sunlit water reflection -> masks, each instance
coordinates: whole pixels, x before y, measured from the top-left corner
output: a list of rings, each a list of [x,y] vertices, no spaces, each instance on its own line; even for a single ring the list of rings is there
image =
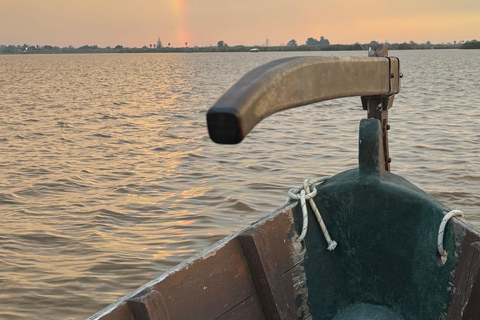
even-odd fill
[[[305,178],[333,174],[356,166],[358,123],[365,115],[358,98],[335,100],[277,114],[260,123],[241,145],[229,146],[214,145],[207,136],[205,117],[207,109],[226,88],[248,70],[274,59],[296,55],[329,55],[333,53],[286,53],[67,55],[0,56],[0,151],[0,207],[2,220],[0,238],[0,318],[19,319],[58,319],[81,319],[177,264],[194,253],[270,212],[283,203],[288,189],[299,184]],[[480,87],[478,77],[480,50],[391,51],[401,60],[403,74],[402,91],[396,98],[390,113],[392,170],[429,192],[450,207],[463,210],[473,223],[480,227],[480,166],[478,162],[480,137]],[[333,54],[365,56],[365,52],[341,52]]]

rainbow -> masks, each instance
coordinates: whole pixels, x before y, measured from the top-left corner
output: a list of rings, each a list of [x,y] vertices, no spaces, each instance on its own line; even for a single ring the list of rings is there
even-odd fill
[[[187,26],[186,11],[186,6],[185,4],[186,0],[171,0],[173,5],[174,12],[176,16],[177,20],[178,34],[177,36],[178,46],[184,46],[187,41],[188,44],[189,38],[188,30]]]

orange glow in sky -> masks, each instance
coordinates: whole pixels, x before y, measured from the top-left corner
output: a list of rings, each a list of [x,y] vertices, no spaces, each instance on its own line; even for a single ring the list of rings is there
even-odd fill
[[[437,43],[480,39],[480,0],[404,0],[400,1],[372,0],[300,0],[296,1],[286,0],[265,1],[251,0],[234,1],[216,0],[5,0],[0,2],[0,44],[16,44],[69,46],[96,45],[101,47],[121,45],[135,47],[153,44],[160,38],[165,46],[170,42],[173,47],[194,46],[216,45],[220,39],[231,46],[239,44],[250,45],[263,44],[268,37],[270,45],[279,45],[293,39],[302,45],[310,36],[318,40],[322,35],[333,43],[367,43],[373,40],[381,42],[427,42]]]

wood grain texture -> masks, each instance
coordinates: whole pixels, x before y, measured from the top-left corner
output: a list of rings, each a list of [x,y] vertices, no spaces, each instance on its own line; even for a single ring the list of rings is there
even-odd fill
[[[467,281],[470,286],[470,291],[468,295],[468,300],[466,301],[462,319],[480,319],[480,242],[475,242],[470,245],[470,255],[469,253],[470,267],[468,272],[466,275]]]
[[[463,219],[454,218],[452,221],[459,246],[461,244],[453,287],[452,300],[446,320],[480,319],[480,235],[478,231]]]
[[[189,265],[166,278],[151,289],[162,293],[165,300],[171,320],[206,319],[216,319],[255,293],[255,287],[238,241],[235,237],[224,246],[204,257],[196,260]]]
[[[301,261],[292,268],[283,274],[281,276],[279,280],[282,288],[292,288],[294,293],[295,299],[295,305],[296,315],[295,319],[304,319],[307,317],[311,316],[308,304],[308,288],[306,282],[306,278],[304,266]]]
[[[254,284],[265,314],[266,319],[272,320],[289,319],[295,319],[296,315],[295,306],[295,297],[292,278],[287,276],[280,282],[282,274],[293,268],[294,262],[292,257],[295,252],[292,241],[288,236],[292,226],[292,217],[285,213],[279,215],[272,220],[266,222],[256,228],[250,228],[238,236],[239,240],[250,270]]]
[[[244,301],[240,304],[236,306],[217,319],[218,320],[266,320],[259,298],[256,293]]]

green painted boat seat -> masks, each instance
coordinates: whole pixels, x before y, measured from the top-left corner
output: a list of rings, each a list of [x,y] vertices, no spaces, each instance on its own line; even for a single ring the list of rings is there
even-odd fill
[[[403,318],[394,313],[390,308],[384,306],[380,306],[371,304],[362,303],[358,303],[350,306],[338,312],[332,320],[403,320]]]
[[[452,229],[449,225],[445,231],[444,246],[449,254],[446,263],[442,265],[437,253],[437,237],[439,224],[448,208],[403,178],[383,169],[381,126],[377,119],[365,119],[360,122],[359,153],[359,168],[343,172],[327,180],[316,188],[318,193],[314,200],[321,213],[332,239],[338,243],[336,250],[328,251],[326,241],[313,215],[309,213],[308,232],[304,240],[305,250],[304,264],[307,280],[309,309],[314,319],[396,319],[386,315],[396,315],[398,319],[413,320],[443,319],[450,303],[450,293],[452,272],[456,263],[453,251],[455,247]],[[301,207],[296,205],[295,214],[297,232],[301,227]],[[365,317],[353,316],[365,313]]]

